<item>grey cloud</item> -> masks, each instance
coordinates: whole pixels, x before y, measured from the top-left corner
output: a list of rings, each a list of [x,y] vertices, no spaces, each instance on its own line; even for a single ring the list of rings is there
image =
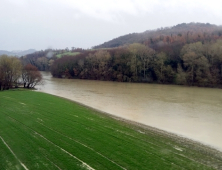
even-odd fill
[[[149,29],[170,26],[185,22],[201,22],[222,25],[222,19],[221,21],[222,12],[220,9],[222,5],[222,2],[214,0],[206,1],[194,0],[196,1],[186,0],[177,1],[175,0],[159,0],[155,1],[147,0],[142,0],[138,1],[134,0],[105,0],[101,1],[97,0],[92,1],[88,0],[75,1],[71,0],[37,0],[0,0],[0,50],[23,50],[31,48],[34,48],[38,50],[50,47],[55,48],[78,47],[89,48],[119,36],[122,35],[134,32],[142,32]]]

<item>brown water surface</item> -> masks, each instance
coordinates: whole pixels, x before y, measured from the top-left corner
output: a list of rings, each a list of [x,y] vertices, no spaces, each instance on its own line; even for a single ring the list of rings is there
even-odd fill
[[[100,110],[108,113],[151,126],[178,134],[212,146],[222,151],[222,89],[201,88],[195,87],[187,87],[171,85],[144,84],[142,83],[125,83],[100,81],[52,78],[50,72],[42,72],[45,83],[43,86],[37,86],[38,90],[44,92],[63,97],[76,101]]]

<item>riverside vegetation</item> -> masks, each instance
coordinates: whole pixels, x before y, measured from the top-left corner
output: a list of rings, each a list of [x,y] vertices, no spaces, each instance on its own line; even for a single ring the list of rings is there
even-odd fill
[[[50,51],[48,50],[38,52],[22,57],[23,62],[33,64],[41,70],[51,70],[52,75],[55,77],[60,77],[84,79],[129,82],[144,82],[166,84],[174,84],[194,86],[215,87],[222,87],[222,27],[209,24],[193,23],[188,24],[182,24],[169,28],[163,28],[151,31],[147,31],[143,33],[125,35],[98,46],[95,46],[93,50],[85,50],[77,48],[62,50],[51,50],[52,56],[48,58]],[[57,56],[64,56],[59,59]]]
[[[21,60],[13,56],[1,55],[0,58],[0,91],[3,90],[7,90],[14,87],[16,88],[22,85],[23,85],[24,88],[34,88],[35,86],[36,85],[42,82],[42,76],[37,67],[33,66],[32,64],[22,65]]]
[[[222,169],[222,155],[220,152],[202,145],[150,127],[127,122],[119,118],[108,115],[64,99],[47,94],[25,90],[17,89],[0,92],[0,153],[1,157],[0,162],[0,169],[161,169]]]
[[[75,57],[64,57],[55,61],[51,67],[51,72],[54,77],[60,77],[65,76],[69,78],[91,79],[96,80],[121,81],[122,82],[153,82],[167,84],[173,84],[190,85],[212,87],[221,87],[222,83],[222,40],[219,40],[213,43],[205,44],[198,42],[184,45],[180,50],[180,54],[176,59],[172,59],[171,56],[162,51],[158,52],[151,48],[145,45],[137,43],[131,44],[127,46],[113,49],[103,49],[91,52],[86,52]]]

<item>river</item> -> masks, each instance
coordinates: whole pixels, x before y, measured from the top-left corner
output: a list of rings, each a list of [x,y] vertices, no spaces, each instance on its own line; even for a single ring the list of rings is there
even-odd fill
[[[172,85],[142,84],[144,83],[128,83],[112,82],[87,80],[67,79],[63,79],[53,78],[49,72],[40,72],[43,74],[44,84],[43,86],[36,86],[39,91],[67,98],[111,114],[130,120],[171,132],[200,142],[211,146],[221,151],[222,151],[222,89],[203,88],[195,87],[188,87]]]

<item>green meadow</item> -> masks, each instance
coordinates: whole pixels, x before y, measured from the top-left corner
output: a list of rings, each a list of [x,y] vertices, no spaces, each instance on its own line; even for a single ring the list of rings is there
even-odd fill
[[[71,169],[75,170],[84,169],[99,169],[104,170],[109,169],[113,170],[124,169],[140,170],[147,169],[151,170],[186,169],[199,169],[203,170],[218,169],[222,169],[222,156],[220,152],[195,142],[149,127],[134,124],[100,112],[65,99],[48,94],[32,91],[18,89],[0,92],[0,169],[42,169]]]

